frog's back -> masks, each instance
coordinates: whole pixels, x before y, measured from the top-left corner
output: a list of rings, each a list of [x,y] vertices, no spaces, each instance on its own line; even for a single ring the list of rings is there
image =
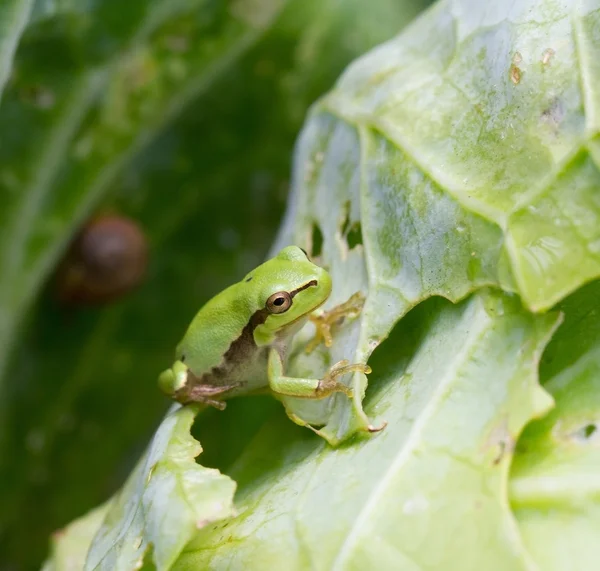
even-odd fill
[[[251,315],[250,301],[245,296],[239,295],[240,283],[232,285],[206,303],[198,312],[191,323],[184,337],[177,347],[177,353],[176,358],[182,360],[197,378],[213,370],[223,365],[227,354],[232,344],[241,337]]]

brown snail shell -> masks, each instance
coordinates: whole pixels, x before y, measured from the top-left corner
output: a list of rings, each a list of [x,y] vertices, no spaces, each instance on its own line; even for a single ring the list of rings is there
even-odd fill
[[[103,215],[92,218],[81,230],[73,241],[57,273],[57,290],[60,301],[75,305],[98,305],[115,300],[132,290],[142,282],[146,272],[148,253],[148,247],[146,237],[136,222],[128,218],[117,215]]]

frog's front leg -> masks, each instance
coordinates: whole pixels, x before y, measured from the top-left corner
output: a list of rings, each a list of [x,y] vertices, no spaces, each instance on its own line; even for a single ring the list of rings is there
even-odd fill
[[[340,361],[331,367],[322,379],[291,377],[285,375],[283,369],[283,363],[280,353],[275,347],[269,351],[268,370],[269,387],[275,393],[287,396],[303,398],[320,399],[328,396],[335,392],[342,392],[352,398],[352,390],[347,386],[336,379],[350,372],[361,372],[368,375],[372,369],[364,363],[351,364],[346,360]]]
[[[327,311],[323,311],[315,312],[309,316],[309,320],[315,325],[315,336],[307,345],[305,349],[306,353],[311,353],[322,341],[326,348],[331,347],[333,341],[332,332],[332,328],[340,323],[347,318],[354,318],[358,316],[362,310],[365,300],[364,296],[361,292],[357,292],[350,297],[347,301],[338,305]]]
[[[236,383],[229,385],[218,386],[199,383],[197,378],[193,375],[187,366],[181,361],[176,361],[172,368],[165,370],[159,377],[159,386],[164,392],[182,404],[186,404],[194,402],[208,405],[221,410],[226,409],[226,403],[215,398],[235,388],[239,387],[241,383]]]

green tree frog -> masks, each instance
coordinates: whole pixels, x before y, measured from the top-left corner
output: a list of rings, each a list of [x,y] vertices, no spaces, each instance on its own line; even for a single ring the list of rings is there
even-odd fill
[[[345,360],[333,365],[321,379],[286,377],[285,370],[287,349],[293,337],[310,318],[317,328],[316,343],[323,341],[327,347],[331,344],[330,327],[346,316],[357,316],[363,303],[360,294],[354,296],[347,302],[327,312],[314,313],[330,296],[333,281],[327,271],[311,262],[304,251],[296,246],[289,246],[245,276],[243,280],[229,287],[207,302],[195,316],[176,350],[176,359],[173,365],[159,376],[160,388],[182,404],[197,402],[225,409],[223,399],[268,389],[276,395],[321,399],[337,391],[352,397],[351,388],[337,380],[347,373],[358,371],[367,374],[372,371],[366,364],[350,364]],[[288,410],[291,419],[301,425],[307,424]]]

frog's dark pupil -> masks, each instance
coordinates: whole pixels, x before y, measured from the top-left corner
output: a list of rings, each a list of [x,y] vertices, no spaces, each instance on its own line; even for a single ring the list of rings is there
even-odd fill
[[[283,305],[283,304],[285,300],[283,297],[278,297],[280,298],[276,298],[273,302],[274,305],[279,306]]]

